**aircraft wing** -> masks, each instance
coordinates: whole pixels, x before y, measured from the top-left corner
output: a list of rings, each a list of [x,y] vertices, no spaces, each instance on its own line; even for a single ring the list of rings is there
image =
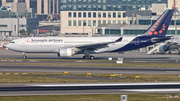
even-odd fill
[[[123,37],[121,37],[115,41],[108,42],[94,43],[90,44],[78,45],[74,47],[82,50],[93,50],[91,51],[103,48],[108,47],[109,44],[114,44],[112,43],[120,42],[121,41]]]

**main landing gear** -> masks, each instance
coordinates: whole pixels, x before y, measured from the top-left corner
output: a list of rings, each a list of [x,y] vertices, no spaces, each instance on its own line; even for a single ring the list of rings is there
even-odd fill
[[[94,56],[90,55],[85,55],[84,54],[83,59],[89,59],[93,60],[94,58]]]
[[[94,56],[90,55],[90,54],[89,50],[84,50],[85,56],[84,54],[83,59],[89,59],[93,60],[94,58]]]
[[[27,58],[27,55],[26,57],[25,52],[23,52],[23,54],[22,58],[25,59]]]

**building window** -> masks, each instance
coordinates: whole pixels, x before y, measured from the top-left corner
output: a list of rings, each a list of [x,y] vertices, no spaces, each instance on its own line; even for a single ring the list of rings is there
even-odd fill
[[[151,20],[139,20],[139,25],[150,25],[151,24]],[[132,22],[132,21],[131,20],[131,22]]]
[[[68,26],[71,26],[72,25],[71,22],[72,24],[71,20],[68,20]]]
[[[76,20],[73,20],[73,26],[76,26]]]
[[[18,2],[25,2],[25,0],[18,0]]]
[[[73,17],[76,17],[76,12],[74,12],[73,15]]]
[[[123,18],[127,17],[126,16],[126,13],[123,13]]]
[[[101,18],[101,12],[98,12],[98,18]]]
[[[106,12],[103,12],[103,18],[106,18]]]
[[[72,17],[72,13],[70,11],[68,14],[68,17]]]
[[[108,12],[108,18],[111,18],[111,12]]]
[[[88,20],[88,26],[91,26],[91,20]]]
[[[93,17],[96,18],[96,12],[93,12]]]
[[[126,20],[123,20],[123,24],[126,24]]]
[[[118,18],[121,18],[121,12],[118,12]]]
[[[115,29],[105,29],[105,34],[121,34],[121,30]]]
[[[121,20],[118,20],[118,24],[121,24]]]
[[[83,26],[86,26],[86,20],[83,20]]]
[[[91,6],[93,7],[93,11],[96,11],[98,9],[96,7],[98,6]],[[95,0],[95,1],[96,1],[97,0]]]
[[[26,27],[26,25],[19,25],[19,27]]]
[[[102,10],[105,11],[106,11],[107,7],[106,9],[107,6],[102,6]],[[104,1],[105,0],[103,0],[103,1]]]
[[[44,14],[44,0],[42,0],[41,3],[42,4],[41,7],[41,13]],[[22,0],[18,0],[18,3],[20,1],[21,2],[25,2],[25,0],[24,1]]]
[[[81,20],[78,20],[78,26],[81,26]]]
[[[78,11],[81,11],[82,10],[82,6],[80,4],[78,7]]]
[[[177,32],[178,36],[180,34],[180,30],[178,30]]]
[[[98,25],[102,24],[101,23],[101,20],[98,20]]]
[[[111,20],[108,20],[108,24],[111,24]]]
[[[86,18],[86,12],[83,12],[83,17]]]
[[[14,25],[14,31],[16,31],[16,25]]]
[[[88,17],[91,18],[91,12],[88,12]]]
[[[113,20],[113,24],[116,24],[116,20]]]
[[[103,24],[106,24],[106,20],[103,20]]]
[[[33,8],[34,13],[37,13],[37,0],[30,0],[30,8]],[[48,13],[51,14],[51,12]]]
[[[125,35],[129,34],[130,35],[135,34],[133,35],[141,34],[146,30],[132,30],[128,29],[130,30],[125,30],[123,31]],[[168,33],[168,32],[167,31],[167,33]]]
[[[6,0],[6,3],[14,2],[14,0]]]
[[[79,12],[78,15],[79,18],[81,18],[81,12]]]
[[[101,4],[101,0],[97,0],[99,1],[97,2]]]
[[[98,34],[102,34],[102,29],[98,29]]]
[[[180,20],[176,20],[176,25],[180,25]]]
[[[91,6],[88,6],[88,10],[91,11],[92,10]]]
[[[113,12],[113,18],[116,18],[116,12]]]
[[[93,20],[93,26],[96,26],[96,20]]]
[[[0,25],[0,27],[7,27],[7,25]]]

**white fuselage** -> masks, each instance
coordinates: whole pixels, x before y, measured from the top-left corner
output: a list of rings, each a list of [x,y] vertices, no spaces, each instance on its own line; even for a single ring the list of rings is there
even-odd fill
[[[60,48],[72,48],[76,50],[79,50],[74,47],[86,44],[88,45],[90,44],[94,44],[98,43],[109,42],[115,41],[120,37],[30,37],[28,38],[23,38],[14,40],[6,46],[8,49],[20,52],[33,53],[58,53]],[[122,41],[121,42],[117,42],[112,44],[109,44],[108,47],[103,48],[95,50],[93,51],[96,53],[108,52],[116,50],[124,46],[133,40],[136,37],[123,37]]]

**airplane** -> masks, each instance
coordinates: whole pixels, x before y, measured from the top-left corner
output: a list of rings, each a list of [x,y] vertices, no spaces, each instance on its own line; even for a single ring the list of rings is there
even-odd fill
[[[28,57],[24,54],[27,53],[54,53],[58,54],[59,57],[68,57],[79,54],[85,54],[82,59],[94,59],[94,56],[93,56],[89,54],[94,54],[112,52],[121,52],[138,49],[144,47],[168,40],[170,39],[170,36],[166,36],[166,33],[168,29],[170,22],[174,12],[174,9],[167,9],[156,21],[156,22],[151,25],[145,32],[139,35],[128,37],[130,36],[112,37],[31,37],[18,39],[12,40],[8,45],[7,43],[6,48],[15,51],[19,52],[23,52],[23,57],[21,58],[26,58]]]
[[[180,37],[178,36],[173,36],[171,39],[158,45],[149,51],[147,54],[163,54],[167,52],[170,54],[173,53],[171,51],[175,49],[178,51],[178,55],[180,55]]]

